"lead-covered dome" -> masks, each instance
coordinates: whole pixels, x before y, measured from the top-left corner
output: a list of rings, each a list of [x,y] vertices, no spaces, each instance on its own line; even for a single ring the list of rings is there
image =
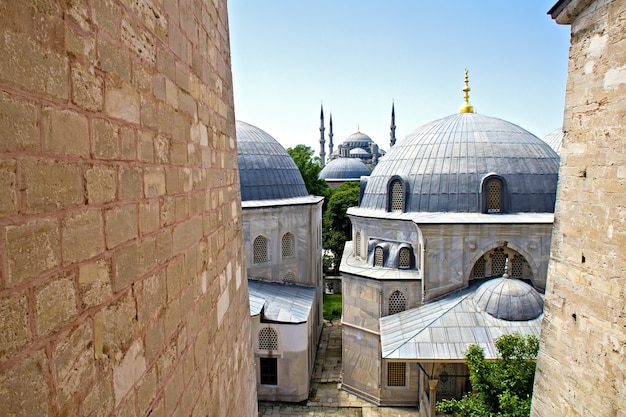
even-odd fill
[[[293,160],[283,147],[271,136],[263,130],[242,121],[236,121],[236,131],[238,146],[238,158],[241,195],[242,201],[257,200],[270,200],[309,196],[301,174]]]
[[[551,148],[555,150],[556,153],[560,155],[561,148],[563,136],[562,128],[557,128],[551,132],[546,135],[543,139]]]
[[[559,157],[544,141],[518,126],[500,119],[473,113],[458,113],[429,123],[413,131],[391,149],[370,174],[360,206],[364,208],[389,210],[396,204],[395,200],[391,203],[391,188],[399,181],[401,185],[402,212],[487,212],[485,187],[492,178],[500,181],[498,197],[502,199],[502,211],[498,205],[498,212],[554,212],[556,192]]]
[[[326,180],[351,180],[358,181],[361,176],[366,176],[370,175],[370,171],[366,165],[359,159],[351,158],[338,158],[329,162],[319,173],[319,177]]]
[[[542,296],[530,285],[520,280],[506,277],[502,277],[489,280],[481,285],[477,290],[474,296],[474,301],[478,309],[486,312],[492,316],[503,320],[514,321],[524,321],[531,320],[542,314],[544,302]]]
[[[369,146],[373,141],[370,136],[359,131],[357,131],[349,136],[343,143],[351,147],[358,147]]]

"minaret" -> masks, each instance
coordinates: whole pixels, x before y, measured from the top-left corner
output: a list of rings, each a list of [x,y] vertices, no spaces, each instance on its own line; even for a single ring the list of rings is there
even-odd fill
[[[325,137],[324,133],[325,129],[324,124],[324,120],[323,105],[321,105],[320,122],[320,147],[321,145],[320,152],[320,156],[322,168],[325,166]]]
[[[329,120],[329,158],[333,157],[332,156],[334,144],[333,146],[333,130],[332,113],[330,113]]]
[[[464,104],[459,108],[459,112],[462,113],[474,113],[474,109],[473,107],[469,102],[469,93],[470,89],[468,79],[468,69],[465,69],[465,86],[462,91],[464,92]]]
[[[395,105],[392,101],[391,123],[390,128],[390,147],[394,146],[396,142],[395,129],[396,131],[395,118]]]

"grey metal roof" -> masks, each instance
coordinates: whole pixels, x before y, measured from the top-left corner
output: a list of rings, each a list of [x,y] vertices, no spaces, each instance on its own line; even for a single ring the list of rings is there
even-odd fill
[[[351,150],[349,151],[350,155],[367,155],[370,153],[365,150],[361,148],[358,147]]]
[[[248,280],[250,302],[251,308],[251,316],[261,313],[260,304],[260,300],[263,300],[262,309],[263,319],[276,322],[289,323],[302,323],[307,321],[309,317],[315,297],[316,289],[311,287],[306,287],[294,285],[253,280]]]
[[[349,136],[343,143],[349,145],[357,143],[369,143],[374,141],[367,135],[358,131]]]
[[[237,121],[236,126],[238,149],[238,157],[241,195],[242,201],[255,200],[269,200],[309,196],[301,174],[293,160],[281,145],[269,134],[256,127],[241,121]]]
[[[534,319],[542,314],[544,302],[540,294],[530,285],[518,279],[508,278],[501,277],[491,280],[481,285],[474,295],[474,300],[478,309],[486,312],[492,316],[500,319],[507,320],[521,321]]]
[[[360,207],[385,210],[387,206],[387,187],[393,176],[399,176],[407,182],[409,194],[407,198],[406,211],[415,212],[477,212],[480,208],[480,193],[481,180],[488,174],[497,174],[504,178],[507,186],[510,203],[510,212],[554,212],[556,192],[559,157],[545,142],[518,126],[503,120],[473,113],[459,113],[429,123],[413,131],[404,139],[396,144],[379,162],[370,175]]]
[[[361,176],[369,176],[370,171],[364,163],[360,159],[350,158],[338,158],[331,161],[323,168],[319,174],[319,177],[325,179],[346,179],[358,181]]]
[[[379,319],[382,357],[387,359],[431,361],[464,361],[464,354],[470,344],[475,344],[484,349],[486,359],[494,359],[498,356],[494,340],[501,335],[517,332],[522,334],[539,336],[542,316],[527,321],[509,321],[496,318],[476,308],[474,301],[475,285],[467,289],[453,293],[437,301],[431,302],[419,307],[388,316]]]
[[[546,135],[543,139],[556,153],[560,155],[563,136],[562,128],[557,128],[551,132]]]

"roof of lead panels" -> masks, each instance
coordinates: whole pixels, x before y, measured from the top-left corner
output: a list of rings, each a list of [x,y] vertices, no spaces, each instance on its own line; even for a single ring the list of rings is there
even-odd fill
[[[453,293],[445,297],[418,307],[379,319],[382,357],[386,359],[432,361],[462,361],[469,344],[476,344],[484,350],[486,359],[496,359],[498,354],[494,340],[501,335],[518,332],[524,335],[534,335],[539,337],[542,315],[532,319],[515,321],[499,319],[477,308],[474,298],[478,288],[474,285],[469,288]]]
[[[319,173],[319,177],[325,179],[351,179],[357,181],[359,180],[361,176],[368,176],[371,172],[360,159],[343,157],[334,159],[327,164]]]
[[[289,323],[302,323],[307,321],[315,298],[316,289],[311,287],[260,281],[254,280],[248,280],[251,316],[257,315],[263,312],[263,319],[276,322]]]
[[[259,200],[272,200],[289,198],[304,197],[309,195],[306,189],[303,178],[294,161],[280,144],[269,134],[256,127],[241,121],[237,121],[236,126],[238,149],[238,158],[241,195],[242,201]]]
[[[388,184],[394,175],[402,177],[408,184],[409,194],[406,206],[406,212],[478,212],[480,208],[480,188],[482,179],[489,174],[497,174],[505,179],[510,195],[510,212],[554,212],[556,192],[559,157],[545,142],[518,126],[503,120],[473,113],[459,113],[434,121],[411,132],[404,140],[400,141],[382,158],[370,175],[360,207],[386,210]]]

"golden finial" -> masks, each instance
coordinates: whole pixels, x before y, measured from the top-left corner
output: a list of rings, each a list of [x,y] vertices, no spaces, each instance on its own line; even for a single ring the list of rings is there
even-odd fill
[[[474,109],[473,107],[469,102],[469,90],[470,92],[468,73],[468,69],[465,69],[465,86],[462,91],[464,92],[464,104],[460,107],[459,112],[462,113],[474,113]]]
[[[361,133],[360,130],[360,124],[358,124],[357,127],[357,132],[355,132],[360,134]]]

